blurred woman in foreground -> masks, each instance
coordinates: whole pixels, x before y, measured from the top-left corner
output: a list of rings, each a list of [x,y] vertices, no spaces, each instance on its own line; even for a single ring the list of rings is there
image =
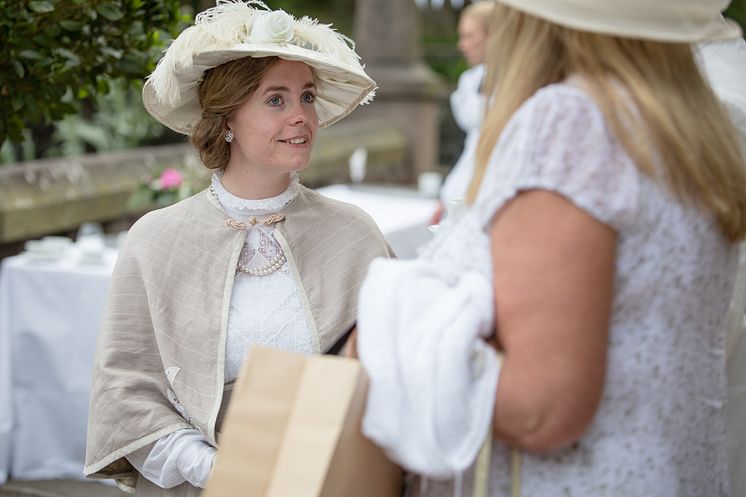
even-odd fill
[[[523,453],[521,475],[512,482],[527,496],[643,496],[692,497],[729,495],[724,417],[726,393],[724,320],[736,273],[738,243],[746,234],[746,171],[734,128],[697,66],[691,46],[696,42],[740,37],[740,28],[720,18],[720,0],[661,0],[655,3],[620,0],[498,0],[492,23],[487,87],[494,89],[478,146],[475,175],[469,191],[470,210],[457,221],[444,223],[423,257],[450,282],[469,272],[489,277],[494,293],[494,337],[502,356],[492,417],[495,440],[489,496],[509,495],[509,447]],[[451,485],[434,483],[414,489],[422,496],[451,496]],[[366,364],[366,321],[359,319],[360,359]],[[362,291],[361,314],[371,297]],[[379,277],[372,270],[362,288]]]

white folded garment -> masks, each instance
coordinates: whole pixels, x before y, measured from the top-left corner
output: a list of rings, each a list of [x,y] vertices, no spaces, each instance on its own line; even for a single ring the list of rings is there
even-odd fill
[[[453,478],[472,464],[490,427],[500,363],[496,352],[482,338],[493,334],[493,291],[489,279],[478,272],[466,272],[455,281],[449,281],[431,262],[419,259],[409,260],[376,259],[371,265],[360,292],[358,322],[358,352],[362,363],[370,378],[368,400],[363,421],[363,433],[386,450],[390,457],[408,470],[434,478]]]

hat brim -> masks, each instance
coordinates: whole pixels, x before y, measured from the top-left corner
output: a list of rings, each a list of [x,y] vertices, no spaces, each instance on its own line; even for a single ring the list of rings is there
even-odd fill
[[[740,38],[742,34],[742,28],[734,21],[714,14],[710,20],[702,20],[702,11],[706,6],[688,10],[696,14],[695,20],[687,19],[686,15],[675,16],[671,14],[669,6],[650,4],[645,0],[645,7],[635,8],[641,1],[637,0],[632,7],[628,0],[620,0],[607,2],[564,0],[497,0],[501,3],[529,14],[572,29],[629,38],[675,43],[696,43],[706,41],[721,41]],[[691,13],[680,8],[680,12]]]
[[[275,56],[286,60],[304,62],[313,69],[317,84],[316,106],[320,127],[326,127],[338,121],[349,114],[375,90],[377,84],[359,67],[352,67],[337,60],[328,55],[291,44],[267,45],[240,43],[229,49],[209,51],[194,56],[192,66],[183,68],[177,67],[174,72],[181,96],[179,104],[174,106],[161,102],[158,98],[150,79],[145,83],[142,96],[144,105],[148,112],[169,128],[180,133],[191,135],[193,129],[201,118],[202,112],[198,96],[198,87],[205,71],[227,62],[245,57],[253,57],[258,58]]]

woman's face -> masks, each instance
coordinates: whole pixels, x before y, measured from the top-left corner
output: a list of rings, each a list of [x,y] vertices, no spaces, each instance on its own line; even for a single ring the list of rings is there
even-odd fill
[[[252,175],[260,175],[267,178],[286,175],[292,172],[304,169],[309,163],[311,151],[318,127],[318,119],[315,105],[316,89],[312,69],[305,63],[280,59],[268,69],[256,91],[228,117],[227,124],[234,136],[228,168],[239,165]]]
[[[487,33],[482,22],[475,16],[466,15],[461,17],[458,26],[458,47],[468,62],[469,66],[473,66],[484,62],[486,49]]]

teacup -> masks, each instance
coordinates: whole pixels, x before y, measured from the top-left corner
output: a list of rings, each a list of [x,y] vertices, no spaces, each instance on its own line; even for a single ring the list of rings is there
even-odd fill
[[[72,239],[62,236],[44,236],[40,241],[42,245],[49,248],[51,250],[65,250],[71,247],[73,243]]]

